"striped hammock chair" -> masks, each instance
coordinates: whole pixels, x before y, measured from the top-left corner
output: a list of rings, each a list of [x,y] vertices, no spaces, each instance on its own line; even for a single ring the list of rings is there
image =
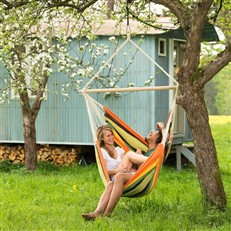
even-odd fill
[[[174,112],[176,96],[177,95],[178,83],[143,50],[132,41],[129,35],[127,38],[116,51],[85,86],[81,92],[85,99],[95,148],[95,155],[100,175],[105,186],[107,185],[110,180],[106,167],[105,161],[102,155],[100,147],[96,137],[96,131],[98,127],[104,124],[109,124],[113,130],[116,144],[121,147],[126,151],[140,149],[144,152],[148,152],[148,145],[145,139],[123,121],[108,108],[102,105],[90,96],[89,93],[108,92],[128,92],[164,90],[171,90],[175,91],[175,98],[174,96],[172,106],[168,115],[168,119],[166,123],[165,130],[162,141],[149,156],[145,162],[141,166],[132,177],[124,186],[123,197],[141,197],[151,192],[155,185],[164,160],[169,154],[173,138],[173,130]],[[137,48],[147,58],[155,65],[156,65],[176,84],[172,86],[161,86],[141,87],[96,89],[88,88],[95,78],[97,78],[101,72],[121,50],[127,43],[129,43]],[[166,147],[166,142],[168,139],[167,150],[165,153]]]
[[[173,134],[172,129],[174,113],[175,99],[171,109],[169,113],[165,131],[162,142],[150,153],[148,151],[148,145],[144,137],[139,134],[128,125],[115,114],[108,108],[102,105],[90,96],[88,94],[84,94],[88,111],[95,147],[95,154],[99,172],[105,187],[110,180],[110,178],[106,166],[105,160],[102,155],[101,149],[97,140],[96,135],[96,131],[98,127],[104,124],[108,124],[112,127],[115,138],[115,143],[119,146],[125,150],[125,152],[130,151],[128,150],[135,151],[139,149],[149,155],[148,159],[141,166],[132,177],[124,186],[123,197],[140,197],[145,195],[151,192],[155,185],[164,160],[166,159],[170,151],[173,138]],[[169,142],[166,145],[166,140]]]

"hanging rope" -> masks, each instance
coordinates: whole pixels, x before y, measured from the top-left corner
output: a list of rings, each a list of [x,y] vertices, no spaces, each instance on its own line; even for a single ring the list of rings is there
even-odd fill
[[[127,16],[126,14],[127,18],[127,28],[129,25],[129,11],[128,4],[128,0],[126,2],[126,12]]]
[[[137,49],[152,63],[156,66],[170,79],[178,86],[178,82],[168,73],[151,57],[144,51],[141,47],[137,46],[137,44],[132,41],[130,35],[127,35],[127,39],[121,44],[111,56],[100,68],[92,78],[87,83],[83,88],[81,91],[82,92],[104,92],[107,90],[103,89],[92,89],[88,91],[87,89],[88,87],[99,75],[110,63],[119,53],[125,46],[128,43],[130,43]],[[124,89],[124,90],[117,88],[113,90],[114,89],[108,89],[107,92],[112,91],[117,91],[115,92],[124,91],[128,91],[126,92],[134,91],[138,91],[139,89],[143,89],[144,87],[143,87],[135,88],[129,87],[131,88]],[[171,88],[171,86],[167,86],[163,87],[154,87],[145,87],[147,91],[148,89],[153,90],[158,89],[156,90],[161,90],[162,88],[166,90],[169,88]]]
[[[97,141],[96,132],[97,128],[102,125],[107,123],[112,126],[117,144],[125,149],[127,145],[135,150],[145,146],[147,148],[141,149],[144,151],[148,151],[147,143],[144,138],[139,139],[140,135],[126,124],[122,120],[106,107],[102,105],[90,96],[87,94],[94,92],[96,93],[101,92],[124,92],[166,90],[171,90],[175,91],[175,94],[171,108],[168,115],[168,118],[163,136],[162,142],[153,150],[148,158],[124,186],[123,196],[132,197],[139,197],[147,194],[152,191],[156,183],[165,155],[165,144],[168,139],[170,140],[168,151],[169,153],[173,137],[172,132],[175,113],[176,97],[178,93],[178,82],[169,74],[151,57],[140,47],[135,44],[131,39],[130,35],[127,31],[127,38],[116,50],[111,56],[100,68],[91,79],[86,84],[81,91],[85,99],[91,127],[92,135],[95,146],[96,159],[101,177],[106,186],[110,179],[107,171],[105,161],[102,156],[101,149]],[[132,44],[139,51],[153,64],[159,68],[175,85],[171,86],[162,86],[140,87],[118,88],[94,89],[89,89],[89,86],[110,63],[128,43]],[[126,5],[127,15],[127,27],[129,27],[129,14],[128,5]]]

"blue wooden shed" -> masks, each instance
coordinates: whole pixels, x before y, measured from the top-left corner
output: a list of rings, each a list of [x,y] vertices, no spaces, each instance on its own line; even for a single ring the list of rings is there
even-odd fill
[[[52,92],[60,92],[60,86],[66,82],[67,80],[63,74],[54,71],[49,80],[47,98],[42,104],[38,117],[36,125],[37,131],[37,144],[44,144],[75,145],[93,145],[89,122],[84,99],[81,95],[73,91],[66,102],[61,94],[55,94]],[[166,121],[172,98],[172,93],[169,91],[152,91],[154,92],[130,93],[124,93],[117,97],[112,96],[105,98],[103,94],[97,93],[94,96],[100,103],[107,106],[117,114],[142,135],[145,135],[154,128],[157,121]],[[184,52],[184,39],[183,32],[179,29],[173,28],[167,32],[160,30],[151,29],[144,31],[136,21],[130,21],[129,32],[137,34],[132,36],[132,40],[139,45],[139,40],[144,39],[140,47],[168,73],[174,77],[175,67],[179,66]],[[128,44],[113,60],[113,68],[122,70],[126,70],[118,86],[124,87],[133,82],[137,86],[143,86],[150,76],[154,77],[151,85],[159,86],[172,84],[167,76],[158,67],[154,65],[140,52]],[[20,101],[16,98],[7,103],[0,104],[0,143],[24,143]],[[124,22],[116,29],[113,21],[108,20],[95,32],[97,36],[96,44],[109,44],[109,38],[114,35],[121,44],[124,40],[124,36],[127,32],[126,22]],[[181,144],[183,142],[191,139],[191,135],[183,109],[178,106],[174,130],[175,136],[174,142]],[[207,24],[204,29],[203,40],[208,41],[215,41],[219,39],[215,30],[211,25]],[[3,79],[9,77],[8,73],[1,64],[0,67],[0,78]],[[75,48],[79,42],[76,38],[72,38],[71,47]],[[169,18],[160,18],[159,20],[166,24],[171,25]],[[100,66],[94,65],[94,73],[98,70]],[[95,82],[95,88],[99,87],[99,83]],[[109,54],[115,52],[109,48]],[[4,87],[1,80],[0,87]]]

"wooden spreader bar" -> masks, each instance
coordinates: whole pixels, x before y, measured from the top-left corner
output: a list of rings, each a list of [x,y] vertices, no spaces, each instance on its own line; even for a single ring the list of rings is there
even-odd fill
[[[149,87],[135,87],[119,88],[113,88],[91,89],[84,89],[83,92],[90,93],[108,92],[130,92],[143,91],[147,91],[164,90],[173,90],[177,89],[178,86],[153,86]]]

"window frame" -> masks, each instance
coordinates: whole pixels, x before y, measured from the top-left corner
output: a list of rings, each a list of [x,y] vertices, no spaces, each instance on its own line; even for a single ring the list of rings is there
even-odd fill
[[[166,57],[167,53],[167,40],[164,38],[159,38],[158,41],[158,56],[161,56]]]

